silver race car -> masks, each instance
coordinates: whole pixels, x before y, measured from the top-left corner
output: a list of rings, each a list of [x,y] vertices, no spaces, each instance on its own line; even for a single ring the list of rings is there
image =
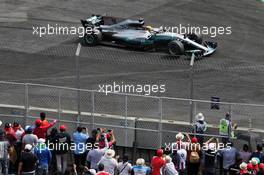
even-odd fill
[[[195,54],[197,58],[208,56],[215,52],[217,46],[217,42],[203,41],[199,35],[193,33],[189,34],[180,34],[176,33],[168,32],[160,28],[153,28],[150,26],[145,26],[144,19],[141,18],[137,20],[117,18],[116,17],[96,15],[93,15],[85,20],[81,20],[83,27],[88,31],[83,38],[83,44],[90,46],[94,46],[98,44],[103,44],[112,45],[131,48],[135,49],[146,50],[165,51],[169,53],[174,56],[189,55],[195,50]]]

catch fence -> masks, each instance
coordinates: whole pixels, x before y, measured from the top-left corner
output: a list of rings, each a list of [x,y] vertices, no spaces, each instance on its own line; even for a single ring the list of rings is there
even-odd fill
[[[195,120],[195,114],[202,112],[209,127],[206,136],[214,136],[218,137],[218,125],[221,118],[223,118],[226,112],[231,112],[233,122],[238,123],[240,132],[263,132],[264,120],[260,119],[264,116],[264,105],[218,102],[177,98],[146,96],[133,94],[111,93],[106,94],[98,91],[37,84],[23,83],[0,82],[0,119],[4,122],[12,122],[15,120],[25,125],[33,124],[33,121],[38,117],[40,112],[46,112],[47,116],[50,120],[55,119],[59,120],[57,125],[67,124],[69,132],[73,132],[77,125],[83,125],[89,128],[89,129],[103,127],[114,129],[117,140],[118,146],[132,147],[136,145],[140,148],[157,148],[167,143],[175,141],[175,134],[180,131],[190,133],[192,125]]]

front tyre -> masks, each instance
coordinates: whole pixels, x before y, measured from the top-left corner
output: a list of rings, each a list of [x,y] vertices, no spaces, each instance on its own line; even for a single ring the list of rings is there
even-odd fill
[[[168,45],[168,50],[170,54],[174,56],[178,56],[183,55],[185,51],[184,46],[185,45],[181,44],[183,43],[177,40],[173,40],[175,41],[171,41]]]
[[[187,34],[187,37],[192,40],[199,44],[202,44],[203,42],[202,36],[199,34],[194,33],[191,33]]]

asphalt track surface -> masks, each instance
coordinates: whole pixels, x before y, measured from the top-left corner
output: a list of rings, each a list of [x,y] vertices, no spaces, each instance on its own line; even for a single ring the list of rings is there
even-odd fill
[[[264,18],[264,4],[258,1],[252,0],[158,0],[79,0],[72,1],[66,0],[49,0],[45,1],[35,0],[1,0],[0,15],[0,80],[7,81],[46,84],[75,87],[75,59],[74,55],[79,41],[78,36],[57,35],[40,37],[32,34],[32,26],[45,26],[49,24],[67,26],[80,26],[79,19],[87,17],[92,14],[108,14],[119,17],[132,18],[144,17],[146,23],[155,26],[176,26],[180,24],[194,26],[232,26],[232,35],[218,35],[214,38],[204,35],[204,39],[218,42],[218,48],[216,53],[210,57],[197,60],[194,65],[194,99],[210,100],[210,96],[219,96],[221,101],[264,104]],[[141,85],[148,84],[166,84],[166,93],[150,94],[156,96],[163,96],[189,98],[189,65],[190,59],[185,57],[175,59],[163,53],[134,51],[104,46],[91,47],[82,47],[80,57],[81,89],[99,89],[99,84],[111,84],[115,81],[127,84]]]

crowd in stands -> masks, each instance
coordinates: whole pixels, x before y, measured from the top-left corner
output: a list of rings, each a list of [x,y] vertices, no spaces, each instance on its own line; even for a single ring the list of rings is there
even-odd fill
[[[202,134],[206,132],[207,125],[204,118],[203,114],[199,113],[196,117],[196,122],[194,125],[194,135],[178,133],[172,143],[156,150],[156,154],[147,165],[143,158],[139,158],[134,162],[130,161],[128,155],[116,155],[114,148],[116,140],[113,130],[109,130],[102,128],[92,129],[90,133],[86,127],[78,126],[74,133],[67,133],[67,125],[60,125],[58,129],[54,126],[57,121],[50,122],[46,120],[46,115],[42,112],[39,119],[31,126],[22,127],[17,121],[12,124],[6,123],[0,127],[0,174],[35,175],[54,175],[122,175],[196,175],[200,174],[209,175],[216,175],[216,164],[220,163],[223,174],[241,174],[264,175],[264,154],[262,150],[263,145],[257,145],[256,151],[252,152],[249,151],[249,146],[245,144],[241,150],[239,150],[233,146],[228,137],[222,137],[225,139],[211,138],[206,141]],[[233,127],[230,114],[226,114],[226,117],[220,121],[220,131],[222,135],[231,134]],[[69,161],[72,154],[74,158],[74,162]]]

